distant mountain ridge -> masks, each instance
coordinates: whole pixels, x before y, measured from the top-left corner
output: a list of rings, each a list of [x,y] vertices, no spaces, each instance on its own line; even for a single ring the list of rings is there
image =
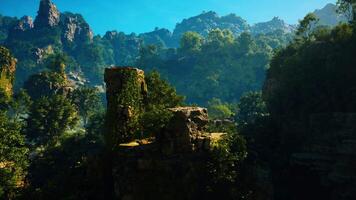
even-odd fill
[[[329,3],[321,9],[318,9],[313,12],[319,19],[318,25],[329,26],[335,26],[341,22],[346,22],[348,21],[347,17],[343,14],[341,14],[337,13],[337,7],[335,4]]]
[[[152,32],[144,33],[138,35],[134,33],[128,35],[122,32],[116,31],[109,31],[103,36],[95,35],[91,28],[82,15],[68,12],[60,12],[51,0],[41,0],[40,3],[38,13],[34,21],[30,16],[25,16],[20,19],[16,18],[0,16],[0,45],[3,45],[10,49],[15,56],[19,60],[17,74],[22,78],[17,80],[24,80],[30,75],[43,69],[47,58],[55,53],[63,53],[69,56],[71,63],[68,65],[81,73],[94,84],[102,84],[101,75],[104,66],[117,65],[131,65],[135,63],[140,54],[141,47],[152,44],[158,46],[162,49],[175,48],[179,47],[179,43],[182,36],[185,32],[192,31],[199,33],[204,37],[213,29],[229,29],[235,37],[239,36],[242,32],[249,32],[254,38],[258,38],[265,41],[272,48],[277,48],[279,44],[278,40],[289,41],[296,27],[297,26],[288,24],[280,18],[276,17],[269,21],[250,25],[242,18],[235,14],[231,14],[224,16],[219,16],[216,12],[210,11],[185,19],[178,23],[173,31],[163,28],[156,28]],[[314,11],[321,18],[320,23],[325,24],[334,25],[345,19],[336,12],[336,6],[332,4],[328,4],[324,9]]]

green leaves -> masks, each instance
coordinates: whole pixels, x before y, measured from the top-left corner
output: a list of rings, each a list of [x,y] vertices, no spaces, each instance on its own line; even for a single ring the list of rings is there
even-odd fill
[[[40,145],[46,145],[49,143],[56,143],[61,135],[67,130],[74,127],[78,121],[78,116],[75,107],[68,99],[61,95],[55,95],[48,97],[42,97],[36,101],[35,101],[30,110],[29,115],[27,121],[27,135],[30,140],[35,142]]]

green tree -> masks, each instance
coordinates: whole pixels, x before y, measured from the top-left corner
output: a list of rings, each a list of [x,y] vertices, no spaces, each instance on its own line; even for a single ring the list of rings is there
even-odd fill
[[[14,95],[13,98],[10,103],[10,112],[14,121],[20,121],[25,118],[26,114],[28,114],[30,107],[32,103],[31,98],[26,92],[26,91],[22,89]]]
[[[78,108],[79,114],[83,119],[84,125],[85,127],[87,124],[89,119],[95,112],[96,111],[101,109],[102,105],[100,101],[100,97],[97,89],[96,88],[84,87],[80,87],[73,91],[72,95],[71,93],[71,98],[74,104]]]
[[[337,3],[339,9],[338,10],[339,12],[344,13],[351,19],[354,21],[356,20],[356,0],[338,0]]]
[[[237,106],[236,122],[237,122],[239,126],[243,127],[249,124],[253,124],[257,121],[256,120],[260,118],[268,115],[268,113],[266,105],[262,97],[262,93],[260,92],[249,92],[247,93],[241,97],[240,101]]]
[[[70,101],[70,100],[61,95],[54,95],[49,97],[42,97],[34,102],[31,108],[28,116],[27,121],[26,133],[29,140],[39,145],[55,144],[59,141],[59,137],[69,129],[74,127],[77,124],[78,120],[77,112],[74,105]]]
[[[0,199],[13,199],[20,194],[18,192],[24,185],[24,179],[26,174],[26,170],[28,163],[27,156],[28,150],[25,145],[25,137],[21,133],[21,124],[9,120],[7,113],[4,111],[0,111]]]
[[[66,63],[67,63],[69,59],[67,55],[62,53],[58,53],[50,56],[46,59],[47,65],[47,69],[48,67],[51,71],[64,75],[65,73]]]
[[[182,105],[184,98],[183,96],[177,95],[176,90],[166,81],[161,78],[158,72],[154,71],[145,76],[145,80],[147,85],[148,92],[147,97],[147,104],[145,112],[143,116],[143,120],[144,132],[148,135],[152,135],[158,132],[169,121],[171,112],[168,111],[167,108],[172,108],[177,106]]]
[[[308,37],[312,31],[312,27],[313,29],[315,27],[317,22],[318,22],[318,19],[314,13],[308,13],[299,23],[298,29],[297,30],[296,35],[301,37],[308,38]]]
[[[182,54],[187,55],[194,54],[198,53],[201,49],[202,43],[203,43],[203,39],[201,35],[195,32],[187,32],[185,33],[184,33],[180,41],[180,45],[179,50]]]
[[[208,105],[209,117],[213,119],[226,119],[231,118],[234,114],[229,105],[225,103],[222,103],[220,99],[214,98],[208,102]]]

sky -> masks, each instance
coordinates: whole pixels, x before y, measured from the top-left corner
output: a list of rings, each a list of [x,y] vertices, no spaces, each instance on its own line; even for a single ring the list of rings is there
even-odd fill
[[[291,24],[295,24],[309,12],[322,8],[328,3],[335,3],[337,0],[52,0],[61,12],[68,11],[82,14],[96,34],[103,34],[107,31],[112,30],[122,31],[126,33],[140,33],[153,31],[155,27],[166,28],[172,31],[176,24],[184,19],[200,14],[204,11],[216,11],[220,16],[232,13],[242,17],[251,24],[270,20],[276,16]],[[27,15],[35,17],[37,12],[40,0],[0,0],[0,15],[21,17]]]

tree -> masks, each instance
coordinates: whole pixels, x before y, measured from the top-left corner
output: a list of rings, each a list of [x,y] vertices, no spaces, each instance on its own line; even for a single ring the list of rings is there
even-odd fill
[[[296,35],[299,36],[306,38],[307,38],[312,30],[312,29],[316,24],[318,20],[318,19],[314,13],[308,13],[304,18],[304,19],[299,22],[299,25],[297,30]]]
[[[32,103],[31,98],[26,92],[25,90],[21,89],[19,92],[14,95],[12,100],[10,103],[10,112],[14,120],[15,121],[19,121],[23,119],[27,113],[28,115],[29,109]]]
[[[71,93],[71,98],[74,104],[78,108],[79,114],[83,119],[84,125],[85,126],[87,125],[88,121],[89,118],[94,114],[96,110],[100,110],[102,106],[100,101],[100,97],[97,89],[95,88],[85,87],[81,87],[75,90],[74,90],[72,94]]]
[[[47,61],[47,69],[48,67],[51,71],[61,74],[63,74],[64,76],[66,64],[67,63],[69,59],[67,55],[62,53],[58,53],[58,54],[51,55],[51,56],[47,58],[46,63]]]
[[[354,21],[356,20],[356,0],[339,0],[337,1],[338,11],[341,13],[346,13],[347,16]]]
[[[58,141],[59,137],[69,129],[74,127],[77,124],[78,120],[77,112],[74,105],[68,99],[61,95],[55,95],[47,97],[42,97],[33,103],[28,116],[27,121],[26,133],[29,140],[39,145],[56,144]]]
[[[182,54],[187,55],[194,54],[198,53],[201,49],[203,39],[201,35],[195,32],[187,32],[185,33],[184,33],[180,41],[180,46],[179,50]]]
[[[145,112],[142,117],[144,129],[145,134],[152,135],[160,131],[169,120],[171,116],[171,112],[168,111],[167,108],[172,108],[177,106],[182,105],[184,98],[183,96],[177,95],[176,91],[173,87],[168,84],[169,83],[161,78],[158,72],[154,71],[145,76],[145,80],[147,85],[148,92],[147,97],[147,104]]]
[[[24,179],[26,174],[26,170],[28,163],[27,156],[28,150],[25,145],[25,137],[21,133],[21,126],[19,123],[10,121],[5,111],[0,111],[0,199],[14,199],[18,195],[17,192],[20,188],[24,186]]]
[[[241,97],[240,101],[238,104],[237,108],[236,121],[238,125],[242,127],[247,125],[250,124],[254,124],[258,118],[268,115],[267,108],[265,103],[262,98],[262,93],[260,92],[249,92],[247,93]]]
[[[228,104],[224,103],[222,103],[220,99],[214,98],[208,102],[208,105],[209,117],[213,119],[226,119],[231,118],[234,114],[230,108],[230,107]]]

